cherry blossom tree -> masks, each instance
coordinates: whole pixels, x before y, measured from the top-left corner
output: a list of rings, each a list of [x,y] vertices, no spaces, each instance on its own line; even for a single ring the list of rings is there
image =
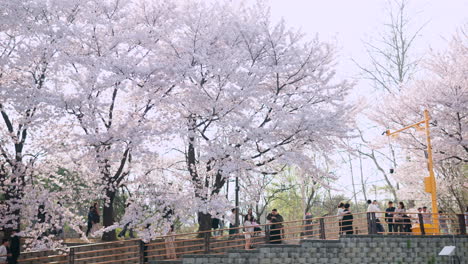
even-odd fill
[[[463,180],[462,165],[468,161],[468,150],[466,138],[468,137],[468,101],[467,78],[466,73],[468,65],[467,52],[468,48],[466,29],[462,30],[450,41],[447,51],[435,53],[424,63],[428,73],[426,77],[416,81],[414,85],[406,88],[400,95],[385,97],[385,103],[376,114],[382,125],[397,128],[423,120],[423,110],[428,108],[431,118],[431,136],[434,159],[437,175],[441,184],[439,186],[444,194],[450,193],[454,195],[453,200],[457,201],[459,208],[463,209],[466,203],[460,193],[466,192],[466,186],[462,185]],[[409,161],[425,163],[424,151],[427,147],[424,135],[414,130],[410,130],[396,139],[411,157]],[[406,192],[416,188],[410,184]],[[423,186],[419,180],[418,185]]]
[[[103,223],[105,228],[114,226],[114,200],[118,189],[124,186],[130,174],[133,161],[140,162],[143,155],[157,155],[147,143],[150,131],[156,133],[165,126],[159,123],[148,124],[147,119],[152,109],[158,105],[160,99],[169,93],[173,87],[165,79],[159,60],[156,54],[161,47],[158,38],[165,37],[166,9],[159,14],[151,13],[148,6],[143,2],[126,2],[117,0],[100,2],[91,1],[82,12],[79,21],[73,29],[63,55],[67,63],[62,67],[63,86],[69,86],[70,92],[63,97],[64,109],[75,119],[68,124],[75,132],[69,146],[75,146],[78,151],[76,159],[81,159],[76,169],[88,174],[89,181],[93,182],[97,191],[95,199],[103,199]],[[115,240],[115,232],[108,228],[103,237],[104,240]],[[152,144],[157,143],[157,138],[152,138]],[[156,130],[151,127],[155,124],[159,126]]]
[[[173,123],[174,131],[184,143],[178,150],[183,156],[194,187],[196,197],[208,204],[217,196],[229,177],[244,177],[248,171],[264,174],[278,173],[287,165],[299,167],[306,171],[312,169],[310,153],[316,151],[329,152],[337,144],[335,139],[345,136],[352,116],[352,109],[343,101],[351,85],[346,82],[334,81],[334,51],[332,46],[321,42],[316,38],[311,41],[306,41],[303,34],[288,28],[283,21],[274,25],[269,21],[269,13],[259,6],[240,6],[230,3],[213,3],[215,4],[189,5],[182,25],[179,37],[172,41],[173,59],[179,72],[179,82],[176,86],[174,104],[167,115],[171,114],[176,118]],[[211,216],[207,211],[199,210],[198,217],[200,230],[210,230]]]
[[[47,131],[54,121],[60,118],[59,111],[56,111],[57,101],[56,94],[62,92],[53,85],[54,68],[58,65],[57,54],[67,32],[78,12],[78,1],[68,1],[64,3],[57,1],[49,1],[45,3],[40,3],[36,1],[24,1],[20,2],[0,1],[2,8],[0,12],[0,111],[1,115],[0,136],[0,192],[3,200],[0,213],[0,225],[10,228],[18,229],[21,217],[25,216],[22,206],[26,204],[23,199],[29,192],[37,174],[35,169],[45,159],[47,151],[61,143],[51,140]],[[53,171],[59,168],[48,168]]]

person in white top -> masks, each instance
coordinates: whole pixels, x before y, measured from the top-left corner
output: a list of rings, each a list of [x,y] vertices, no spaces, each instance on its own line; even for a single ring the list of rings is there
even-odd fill
[[[376,200],[373,201],[373,202],[370,200],[367,201],[368,205],[367,212],[373,212],[375,213],[376,221],[377,233],[382,233],[386,231],[384,229],[380,222],[379,217],[381,217],[381,211],[378,204]]]
[[[343,216],[345,213],[344,204],[342,203],[341,202],[338,206],[337,215],[339,223],[339,234],[341,235],[343,233],[342,228],[342,222]]]
[[[237,234],[240,231],[237,229],[231,229],[237,227],[236,222],[236,210],[235,208],[231,210],[231,213],[227,218],[230,223],[229,228],[230,228],[229,233],[231,235]]]
[[[255,223],[253,218],[252,215],[248,214],[245,217],[244,226],[245,234],[244,232],[246,242],[245,247],[246,251],[247,250],[251,248],[251,238],[253,234],[255,226]]]
[[[7,264],[8,262],[7,263],[8,252],[7,248],[9,247],[9,241],[8,239],[4,239],[3,238],[2,243],[0,246],[0,264]]]

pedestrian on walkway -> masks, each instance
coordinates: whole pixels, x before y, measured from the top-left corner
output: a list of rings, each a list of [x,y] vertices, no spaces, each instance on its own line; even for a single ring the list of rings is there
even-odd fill
[[[380,215],[379,211],[380,212],[381,211],[376,200],[373,201],[373,202],[370,200],[367,201],[368,205],[367,212],[370,213],[375,213],[377,233],[380,234],[384,233],[385,231],[379,219]]]
[[[11,255],[9,252],[9,240],[7,239],[2,239],[2,243],[0,246],[0,264],[8,264],[7,260]]]
[[[255,224],[254,218],[253,218],[252,214],[248,214],[245,216],[244,227],[244,232],[246,244],[245,242],[245,248],[246,250],[251,249],[251,239],[253,235]]]
[[[343,216],[342,221],[342,231],[346,234],[353,234],[353,216],[351,211],[350,210],[350,204],[348,203],[347,202],[344,206]]]
[[[312,218],[313,218],[311,213],[309,212],[307,212],[305,216],[305,234],[303,235],[308,236],[312,236],[313,234]]]
[[[439,227],[441,231],[441,233],[446,234],[450,233],[449,232],[448,224],[448,220],[447,215],[446,216],[442,210],[439,210]]]
[[[431,213],[427,211],[427,207],[425,205],[422,209],[423,217],[424,224],[432,224],[432,215]]]
[[[220,227],[220,219],[215,217],[213,218],[212,219],[211,226],[214,232],[213,233],[214,236],[218,236],[219,231],[217,231]]]
[[[344,203],[340,203],[338,206],[337,214],[339,226],[339,232],[340,236],[342,233],[343,235],[342,224],[343,226],[342,221],[344,213]]]
[[[88,237],[90,232],[91,232],[94,222],[95,217],[94,214],[94,206],[91,206],[89,209],[87,217],[87,227],[86,236]]]
[[[9,260],[9,264],[16,264],[18,263],[18,259],[20,255],[20,238],[18,235],[18,230],[13,230],[11,234],[10,241],[9,245],[10,247],[11,256]]]
[[[398,208],[395,211],[394,217],[396,228],[396,232],[400,233],[405,231],[405,226],[404,228],[405,222],[404,216],[406,215],[406,211],[405,206],[403,202],[399,202]]]
[[[393,216],[393,212],[394,213],[396,208],[393,206],[393,202],[389,200],[388,204],[388,208],[386,209],[385,218],[385,222],[387,223],[388,229],[388,233],[391,234],[396,231],[395,228]]]
[[[270,243],[279,244],[283,243],[282,242],[282,232],[283,226],[282,222],[284,221],[282,216],[278,213],[277,209],[273,209],[271,213],[267,215],[267,220],[268,220],[273,224],[271,225],[270,226]]]
[[[231,213],[228,217],[228,221],[230,222],[229,227],[229,234],[232,235],[236,234],[240,231],[237,229],[232,229],[239,227],[236,224],[236,215],[237,209],[235,208],[234,207],[231,211]]]

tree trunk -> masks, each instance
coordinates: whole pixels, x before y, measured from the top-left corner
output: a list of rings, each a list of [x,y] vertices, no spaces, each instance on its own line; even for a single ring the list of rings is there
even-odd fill
[[[108,204],[104,203],[103,214],[103,224],[105,228],[114,224],[114,206],[115,192],[113,191],[108,191],[107,190],[106,195],[109,199],[109,203]],[[112,231],[105,232],[102,237],[103,242],[104,241],[113,241],[117,240],[115,230],[110,230]]]

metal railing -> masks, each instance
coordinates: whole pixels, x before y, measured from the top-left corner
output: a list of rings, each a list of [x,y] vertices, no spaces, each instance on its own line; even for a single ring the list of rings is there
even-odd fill
[[[391,235],[395,234],[416,235],[467,235],[464,214],[430,214],[412,213],[385,215],[386,212],[373,212],[371,213],[358,213],[352,214],[352,220],[345,218],[341,219],[336,216],[329,216],[258,225],[257,230],[253,231],[245,227],[238,227],[180,234],[170,234],[146,243],[138,239],[94,244],[90,245],[71,247],[67,254],[21,259],[20,263],[24,264],[35,263],[65,263],[76,264],[93,263],[97,264],[116,263],[145,263],[156,260],[176,260],[187,254],[222,254],[231,249],[247,249],[251,246],[268,243],[298,243],[302,239],[335,240],[348,234],[363,235],[373,234],[378,235]],[[437,218],[437,226],[433,224],[435,218]]]

